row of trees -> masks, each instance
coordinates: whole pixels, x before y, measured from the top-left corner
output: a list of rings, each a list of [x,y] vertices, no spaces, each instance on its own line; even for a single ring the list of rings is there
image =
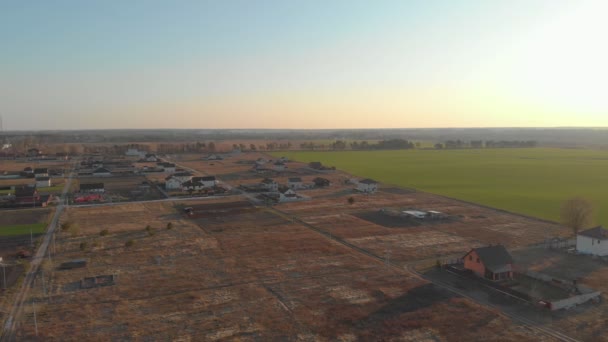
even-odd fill
[[[452,149],[475,148],[529,148],[538,146],[538,142],[533,140],[525,141],[497,141],[489,140],[485,141],[481,140],[473,140],[469,142],[464,141],[460,140],[448,140],[444,143],[438,143],[433,146],[437,149]]]

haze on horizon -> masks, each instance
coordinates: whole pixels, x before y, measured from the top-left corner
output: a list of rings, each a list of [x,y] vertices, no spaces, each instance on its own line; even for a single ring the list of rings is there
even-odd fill
[[[0,110],[6,130],[129,128],[341,128],[608,126],[608,47],[606,43],[608,2],[600,0],[428,1],[127,1],[7,1],[0,3]]]

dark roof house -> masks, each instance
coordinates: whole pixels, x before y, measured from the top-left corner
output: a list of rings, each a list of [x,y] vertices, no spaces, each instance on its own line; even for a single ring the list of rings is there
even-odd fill
[[[578,232],[577,236],[578,235],[584,236],[599,240],[608,240],[608,230],[606,229],[602,226],[598,226],[593,228]]]

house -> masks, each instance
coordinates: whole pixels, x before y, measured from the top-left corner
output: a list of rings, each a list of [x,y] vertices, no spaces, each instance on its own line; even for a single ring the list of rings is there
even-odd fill
[[[109,170],[105,168],[101,167],[102,168],[98,168],[93,171],[93,176],[102,177],[108,177],[112,175],[110,170]]]
[[[513,277],[513,259],[504,246],[500,245],[489,245],[491,246],[471,249],[463,258],[464,264],[464,268],[473,272],[479,276],[495,281],[501,280],[512,279]]]
[[[222,160],[224,159],[220,156],[215,154],[210,154],[212,155],[207,156],[202,159],[210,161],[217,160]]]
[[[35,180],[36,184],[36,188],[44,188],[51,187],[51,178],[47,176],[48,177],[36,177]]]
[[[303,187],[302,179],[299,177],[288,178],[288,187],[295,190],[299,189]]]
[[[583,254],[587,254],[600,256],[604,256],[608,255],[608,230],[601,226],[597,227],[578,232],[576,239],[576,249],[579,253]]]
[[[279,172],[283,171],[288,167],[282,162],[278,161],[274,163],[274,170]]]
[[[203,176],[205,177],[200,177],[199,182],[203,183],[203,187],[208,187],[206,188],[215,187],[217,184],[217,180],[215,176]]]
[[[32,149],[28,149],[27,154],[28,157],[37,157],[41,155],[41,151],[35,148],[30,148]]]
[[[37,177],[49,177],[48,168],[37,168],[35,169],[34,170],[34,176]]]
[[[145,160],[148,162],[156,162],[158,160],[156,155],[154,154],[146,154],[145,156]]]
[[[310,162],[309,165],[310,168],[317,170],[321,170],[323,167],[321,162]]]
[[[159,163],[156,164],[162,168],[164,172],[171,173],[175,173],[176,171],[176,165],[172,163],[165,162]]]
[[[279,158],[279,161],[285,163],[289,162],[289,159],[287,157],[283,156],[284,157]]]
[[[319,177],[316,177],[313,181],[316,187],[325,187],[330,186],[331,182],[327,179]]]
[[[105,188],[104,183],[87,183],[83,184],[80,184],[80,192],[83,193],[103,193],[105,192]]]
[[[182,183],[182,190],[185,191],[194,190],[199,191],[197,190],[207,189],[215,187],[217,181],[216,180],[215,176],[207,176],[203,177],[194,177],[190,180]]]
[[[20,186],[15,186],[15,201],[18,203],[33,203],[40,200],[40,196],[38,192],[35,187],[31,187],[26,185]]]
[[[297,194],[296,193],[293,189],[287,188],[288,189],[283,189],[280,191],[279,192],[279,202],[283,202],[297,200],[298,198]]]
[[[193,178],[193,174],[189,172],[176,172],[178,173],[174,173],[171,177],[178,179],[181,183],[191,180]]]
[[[268,161],[266,159],[262,158],[258,158],[255,162],[255,163],[257,166],[261,166],[265,165]]]
[[[358,182],[357,189],[358,191],[366,193],[371,193],[375,192],[378,188],[378,183],[375,181],[371,179],[365,179]]]
[[[126,151],[125,155],[130,156],[135,156],[140,157],[145,154],[143,153],[145,152],[140,152],[138,149],[134,148],[130,148]]]
[[[27,174],[33,174],[33,169],[31,167],[27,167],[23,169],[23,172]]]
[[[165,178],[165,189],[170,190],[181,189],[183,184],[192,180],[193,176],[191,173],[187,172],[179,172]]]
[[[173,177],[169,176],[171,177],[167,177],[165,183],[165,189],[170,190],[180,189],[182,185],[183,181],[182,183],[178,178]]]
[[[273,192],[277,192],[278,190],[279,184],[275,181],[271,179],[267,178],[265,178],[265,179],[261,181],[261,186],[265,188],[268,191]]]

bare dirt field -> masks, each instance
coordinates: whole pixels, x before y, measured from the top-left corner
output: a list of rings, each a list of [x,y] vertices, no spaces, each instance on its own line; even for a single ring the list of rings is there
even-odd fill
[[[165,198],[163,194],[159,192],[157,188],[152,184],[145,185],[144,182],[148,182],[147,178],[143,176],[128,176],[124,177],[83,177],[73,180],[72,185],[72,189],[75,191],[79,189],[79,184],[84,183],[104,183],[106,192],[106,196],[112,198],[112,201],[129,201],[152,200]]]
[[[501,243],[510,248],[516,248],[542,242],[546,239],[555,236],[567,236],[570,232],[561,226],[520,216],[484,208],[439,196],[421,192],[400,194],[388,193],[379,191],[372,195],[346,193],[341,196],[316,198],[311,201],[281,204],[276,208],[301,218],[312,225],[358,246],[367,249],[380,256],[389,253],[393,261],[402,263],[417,260],[447,257],[465,253],[471,248],[489,244]],[[361,217],[386,208],[416,208],[422,210],[436,210],[447,214],[458,219],[434,224],[404,227],[387,227]],[[347,202],[347,197],[352,197],[356,200],[352,205]]]
[[[242,211],[243,206],[237,203],[232,208],[208,217],[188,218],[174,203],[130,204],[94,208],[72,208],[63,219],[81,227],[77,234],[58,233],[54,261],[44,263],[46,294],[39,278],[29,300],[36,298],[39,339],[68,341],[87,340],[167,340],[198,341],[233,340],[295,341],[416,340],[541,340],[538,336],[511,321],[468,300],[455,296],[403,271],[388,267],[379,261],[332,240],[267,208]],[[116,274],[116,285],[81,290],[78,283],[83,277]],[[33,307],[27,307],[17,335],[19,340],[34,339]],[[89,261],[85,269],[57,270],[58,263],[85,257]],[[190,205],[200,211],[213,211],[217,202],[223,201],[199,201]],[[101,229],[109,229],[109,235],[99,236]],[[142,229],[147,223],[154,228],[150,231]],[[170,221],[172,229],[165,228]]]

